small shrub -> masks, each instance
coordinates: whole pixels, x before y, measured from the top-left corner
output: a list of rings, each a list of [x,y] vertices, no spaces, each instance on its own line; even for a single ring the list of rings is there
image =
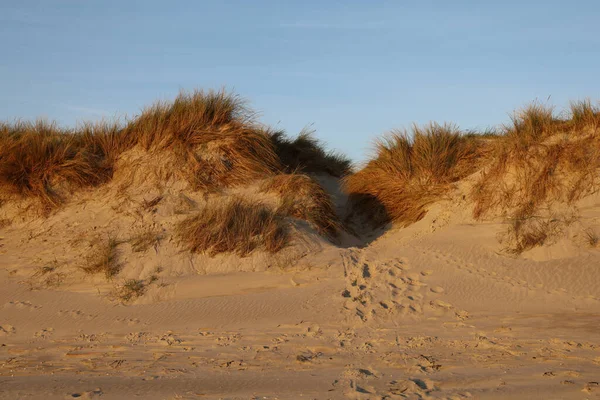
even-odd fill
[[[438,199],[450,188],[450,184],[468,175],[477,169],[482,147],[480,138],[463,135],[454,124],[441,125],[433,123],[422,128],[417,126],[413,128],[411,137],[407,132],[396,131],[376,143],[376,155],[363,169],[345,178],[342,184],[349,195],[352,208],[367,217],[376,225],[381,225],[391,221],[405,225],[418,221],[425,215],[427,205]]]
[[[210,204],[197,214],[186,219],[178,225],[178,232],[181,239],[192,252],[205,252],[211,255],[228,252],[236,253],[241,256],[245,256],[257,249],[263,249],[268,252],[274,253],[282,249],[289,241],[288,227],[282,215],[275,213],[259,203],[236,198],[225,202]]]
[[[593,105],[590,99],[586,99],[579,101],[574,101],[570,103],[571,121],[574,128],[582,130],[587,128],[591,128],[595,132],[600,125],[600,107]]]
[[[249,182],[269,175],[279,170],[281,166],[273,145],[269,137],[253,123],[253,114],[239,97],[222,91],[195,91],[191,93],[181,92],[174,101],[169,103],[161,102],[145,109],[140,116],[129,122],[123,131],[123,140],[130,146],[140,146],[149,151],[165,150],[174,151],[182,161],[182,169],[186,178],[196,189],[210,190]]]
[[[39,121],[35,123],[18,123],[4,128],[3,141],[0,151],[0,184],[10,188],[22,195],[31,195],[39,198],[47,209],[58,206],[63,200],[57,188],[62,185],[73,187],[93,186],[112,178],[112,161],[107,160],[109,150],[103,148],[99,143],[94,144],[88,136],[78,134],[72,131],[59,129],[55,124]],[[99,138],[100,134],[93,136]]]
[[[208,136],[221,126],[228,126],[241,127],[252,122],[254,113],[247,109],[243,100],[237,96],[221,91],[195,91],[190,93],[182,92],[171,102],[158,102],[144,109],[141,114],[127,124],[123,132],[124,140],[129,146],[140,145],[147,150],[173,148],[180,146],[192,147],[199,144],[205,144]]]
[[[509,214],[512,220],[531,216],[544,204],[555,201],[569,204],[596,190],[598,186],[597,172],[600,167],[600,138],[596,135],[583,135],[584,129],[594,124],[598,115],[596,110],[589,101],[571,103],[571,119],[560,119],[553,115],[552,108],[535,103],[518,113],[511,127],[506,127],[505,136],[495,142],[495,149],[492,159],[472,189],[471,196],[475,203],[474,217],[480,219],[493,210],[498,210],[504,214]]]
[[[511,225],[507,233],[508,237],[509,245],[506,250],[511,253],[518,254],[536,247],[546,244],[548,240],[557,235],[559,231],[559,221],[553,219],[541,220],[537,218],[529,218],[526,220],[514,220]]]
[[[538,142],[549,135],[555,130],[557,121],[554,115],[553,107],[535,102],[520,110],[516,111],[512,117],[512,126],[506,126],[506,131],[507,137],[519,146],[526,146],[532,143]]]
[[[313,132],[307,131],[302,131],[296,138],[292,139],[288,138],[283,131],[266,131],[274,145],[275,151],[279,157],[283,165],[286,172],[291,173],[298,171],[308,173],[322,173],[331,175],[337,177],[341,177],[351,172],[351,161],[346,157],[341,154],[333,152],[327,152],[322,144],[313,136]]]
[[[589,228],[587,228],[584,232],[584,238],[586,242],[590,247],[595,248],[599,246],[600,244],[600,237],[593,229]]]
[[[124,303],[126,303],[144,295],[147,289],[147,283],[143,280],[130,279],[125,281],[121,286],[117,288],[115,295],[117,299]]]
[[[99,241],[94,247],[93,252],[86,258],[86,264],[82,268],[83,271],[89,274],[94,274],[103,273],[108,280],[118,274],[121,268],[121,265],[118,260],[118,245],[121,243],[112,237],[108,237],[107,241]]]
[[[133,252],[144,252],[153,247],[156,249],[163,238],[162,232],[151,229],[146,230],[141,232],[137,235],[129,239]]]
[[[332,239],[337,237],[340,226],[339,220],[336,213],[330,196],[317,181],[307,175],[293,174],[281,174],[267,180],[261,185],[261,191],[266,192],[275,193],[280,197],[281,201],[278,211],[282,214],[291,216],[306,221],[320,233]]]
[[[52,288],[57,288],[63,283],[66,278],[66,273],[59,271],[61,265],[56,259],[42,266],[36,268],[36,272],[31,276],[30,284],[33,289]]]

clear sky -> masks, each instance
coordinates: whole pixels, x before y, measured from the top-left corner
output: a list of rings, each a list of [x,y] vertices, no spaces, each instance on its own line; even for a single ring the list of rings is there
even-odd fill
[[[563,107],[571,100],[585,98],[600,99],[600,1],[517,1],[507,0],[485,1],[284,1],[226,1],[0,0],[0,119],[47,117],[67,126],[83,120],[136,114],[143,107],[158,99],[172,99],[180,89],[230,88],[245,98],[261,113],[261,121],[294,133],[311,123],[319,138],[356,160],[364,160],[373,138],[389,130],[431,120],[457,122],[462,128],[482,128],[507,121],[510,111],[537,98]]]

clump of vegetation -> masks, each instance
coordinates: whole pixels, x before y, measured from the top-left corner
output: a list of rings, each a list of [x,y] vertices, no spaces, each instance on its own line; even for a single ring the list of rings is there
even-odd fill
[[[86,259],[85,265],[80,268],[88,274],[96,274],[103,273],[107,279],[110,279],[119,273],[121,269],[121,264],[118,259],[118,246],[120,243],[115,237],[109,237],[106,241],[101,240],[93,246],[93,250]]]
[[[584,133],[591,131],[592,133],[596,133],[600,126],[600,107],[593,105],[590,99],[586,99],[578,101],[572,101],[570,104],[570,117],[569,124],[571,129]]]
[[[449,189],[451,184],[472,173],[477,169],[479,159],[483,150],[483,142],[477,136],[464,134],[454,125],[432,123],[424,127],[414,126],[410,135],[407,131],[395,131],[376,143],[376,156],[363,169],[345,178],[343,183],[354,210],[368,217],[373,224],[380,225],[392,221],[401,225],[407,225],[421,219],[426,213],[426,206],[437,200]]]
[[[266,176],[279,170],[281,166],[271,141],[253,121],[253,114],[239,97],[223,92],[210,92],[196,91],[189,94],[183,92],[171,103],[157,103],[146,109],[123,129],[123,140],[130,146],[139,146],[148,151],[170,150],[176,153],[182,161],[184,175],[196,189],[210,190],[240,184]]]
[[[57,288],[63,283],[66,278],[66,274],[60,271],[61,264],[55,259],[37,268],[35,273],[31,277],[30,285],[32,289],[49,288]]]
[[[512,220],[506,235],[507,246],[505,250],[510,253],[517,255],[523,252],[545,244],[560,232],[560,221],[554,218],[548,218],[546,219],[532,217],[526,220]]]
[[[182,162],[183,175],[198,189],[211,189],[243,183],[272,174],[280,170],[281,166],[272,141],[252,120],[252,114],[238,97],[224,92],[208,92],[196,91],[189,94],[181,93],[172,103],[158,103],[144,110],[141,115],[124,125],[100,123],[96,124],[85,124],[78,130],[61,128],[47,122],[0,124],[0,183],[21,194],[39,197],[47,209],[56,207],[64,201],[56,187],[64,183],[70,188],[97,185],[111,179],[116,161],[121,153],[137,146],[147,151],[174,151]]]
[[[121,284],[115,287],[115,289],[111,295],[112,298],[122,303],[128,303],[144,295],[150,286],[159,280],[158,276],[163,270],[161,266],[157,266],[151,275],[145,279],[130,279],[126,280]],[[159,284],[159,286],[163,286],[165,284]]]
[[[147,284],[144,280],[130,279],[122,284],[116,291],[115,296],[120,302],[126,303],[144,295],[147,289]]]
[[[340,227],[340,223],[329,194],[323,188],[320,184],[308,175],[300,174],[279,174],[265,181],[261,187],[261,191],[273,193],[277,194],[281,200],[280,206],[278,210],[281,214],[288,215],[308,222],[312,226],[321,234],[333,239],[337,237]]]
[[[600,121],[600,114],[592,108],[589,102],[571,103],[572,119],[560,119],[554,116],[551,108],[534,104],[517,113],[511,126],[505,127],[505,136],[497,144],[495,156],[474,187],[472,195],[476,203],[474,214],[478,218],[484,216],[486,212],[498,208],[506,210],[513,209],[516,216],[525,217],[532,214],[542,203],[550,199],[570,203],[580,198],[596,186],[596,172],[600,165],[600,139],[596,134],[596,121]]]
[[[203,210],[181,222],[178,227],[178,233],[182,242],[186,244],[191,252],[202,252],[212,255],[229,252],[237,254],[243,257],[258,249],[262,249],[273,254],[282,249],[289,241],[288,224],[284,221],[284,216],[269,209],[260,203],[235,198],[225,202],[208,204]]]
[[[55,124],[39,121],[35,123],[20,122],[13,125],[0,124],[0,186],[11,189],[21,195],[38,197],[46,209],[60,205],[64,200],[57,189],[62,186],[73,188],[96,185],[106,181],[112,177],[113,167],[113,156],[107,138],[114,134],[117,128],[107,124],[88,125],[85,132],[60,129]]]
[[[553,203],[569,204],[598,189],[597,172],[600,168],[600,138],[597,134],[600,120],[600,110],[593,106],[589,100],[571,103],[571,112],[568,118],[557,117],[551,107],[536,103],[516,112],[511,125],[504,127],[504,135],[497,141],[491,161],[484,169],[480,178],[473,187],[471,196],[475,203],[474,217],[480,219],[492,212],[499,212],[514,222],[513,236],[517,239],[516,251],[521,252],[544,243],[554,231],[546,224],[530,224],[541,208],[549,209]],[[523,235],[520,231],[522,226],[528,226],[528,233]]]
[[[134,252],[144,252],[151,248],[156,249],[163,238],[163,233],[154,229],[149,228],[149,229],[144,230],[135,236],[129,239],[129,242]]]
[[[595,248],[600,246],[600,237],[593,229],[589,228],[588,228],[584,230],[584,237],[585,241],[589,247]]]
[[[335,177],[341,177],[351,172],[352,163],[349,159],[340,153],[332,152],[327,152],[322,144],[313,136],[313,132],[307,131],[302,131],[296,138],[292,139],[288,138],[283,131],[266,131],[275,146],[275,150],[281,161],[287,173],[294,173],[298,171],[308,173],[322,173],[331,175]]]
[[[255,122],[254,114],[238,96],[222,91],[181,92],[172,102],[159,102],[143,110],[141,114],[123,124],[113,123],[87,123],[76,129],[63,129],[53,123],[41,122],[0,123],[0,190],[9,189],[20,195],[39,198],[45,211],[49,211],[61,205],[72,191],[78,188],[98,185],[111,180],[117,162],[125,151],[135,148],[148,152],[170,152],[178,164],[170,170],[189,182],[194,190],[212,191],[237,185],[243,185],[288,171],[297,170],[341,176],[350,169],[350,161],[341,155],[325,151],[321,144],[308,133],[303,133],[294,139],[289,139],[281,132],[270,132]]]

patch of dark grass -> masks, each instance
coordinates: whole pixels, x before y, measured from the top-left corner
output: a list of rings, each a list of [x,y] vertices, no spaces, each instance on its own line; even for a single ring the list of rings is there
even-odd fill
[[[235,198],[224,202],[208,204],[203,210],[181,222],[178,226],[178,235],[191,252],[202,252],[211,255],[222,253],[234,253],[243,257],[258,249],[264,250],[270,253],[275,253],[282,249],[289,241],[288,225],[283,216],[271,210],[260,203]]]
[[[85,272],[89,274],[105,274],[106,279],[110,279],[117,275],[120,271],[122,266],[118,259],[118,245],[122,243],[112,236],[105,240],[99,240],[92,248],[92,252],[87,256],[85,264],[80,268]]]

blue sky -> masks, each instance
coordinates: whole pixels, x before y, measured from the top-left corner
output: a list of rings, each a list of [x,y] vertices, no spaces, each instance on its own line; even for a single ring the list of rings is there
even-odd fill
[[[600,99],[600,2],[594,1],[286,1],[118,1],[0,0],[0,119],[47,117],[69,126],[78,121],[136,114],[142,107],[160,99],[172,99],[180,89],[225,87],[242,95],[260,113],[262,122],[296,133],[309,123],[330,147],[344,152],[356,160],[365,159],[372,139],[393,128],[431,121],[452,121],[464,128],[482,128],[507,121],[510,111],[535,99],[546,100],[562,108],[571,100],[585,98]]]

